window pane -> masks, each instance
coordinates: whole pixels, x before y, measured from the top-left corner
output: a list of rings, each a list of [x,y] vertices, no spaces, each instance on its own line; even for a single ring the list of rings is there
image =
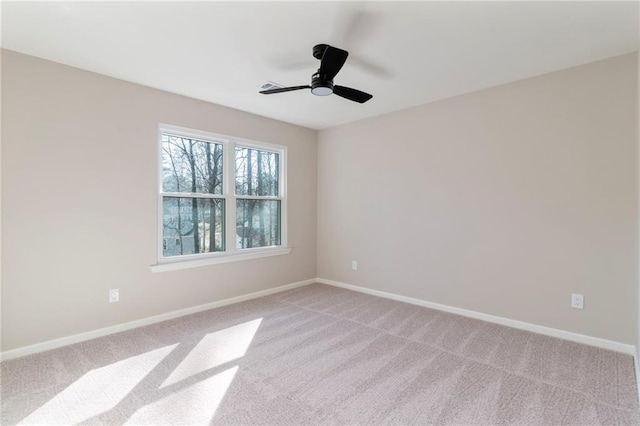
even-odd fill
[[[225,251],[224,238],[224,199],[212,199],[172,197],[163,197],[163,253],[164,257],[221,251]]]
[[[262,196],[278,196],[279,154],[272,152],[239,147],[235,148],[235,190],[237,195]]]
[[[222,194],[222,179],[223,149],[222,145],[163,133],[161,137],[162,143],[163,192],[176,192],[199,193]]]
[[[236,247],[241,248],[264,247],[277,245],[281,245],[280,224],[280,216],[281,202],[278,200],[237,200],[236,221]]]

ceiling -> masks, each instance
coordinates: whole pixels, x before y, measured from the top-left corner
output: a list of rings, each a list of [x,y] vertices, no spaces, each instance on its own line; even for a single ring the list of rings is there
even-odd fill
[[[640,46],[638,2],[214,2],[2,2],[2,47],[148,86],[315,129],[321,129],[637,50]],[[373,100],[361,105],[335,96],[317,97],[307,90],[270,95],[258,94],[261,85],[269,80],[284,85],[307,85],[320,63],[312,57],[312,46],[322,42],[346,49],[351,53],[334,83],[374,94]]]

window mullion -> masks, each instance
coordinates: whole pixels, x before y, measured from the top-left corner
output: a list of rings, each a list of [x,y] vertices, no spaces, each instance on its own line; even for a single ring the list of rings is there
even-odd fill
[[[284,198],[277,196],[254,196],[244,195],[240,195],[235,197],[238,199],[255,200],[278,201],[280,201]]]
[[[203,198],[210,199],[225,198],[221,195],[217,194],[195,193],[179,192],[180,193],[168,192],[163,192],[160,194],[162,197],[183,198]]]
[[[235,144],[230,141],[225,146],[225,150],[223,155],[224,159],[223,179],[224,183],[224,192],[226,197],[225,206],[225,239],[227,252],[236,252],[236,212],[235,189]]]

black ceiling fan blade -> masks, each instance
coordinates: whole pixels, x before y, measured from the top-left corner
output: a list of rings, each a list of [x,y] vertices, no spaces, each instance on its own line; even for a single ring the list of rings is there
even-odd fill
[[[306,89],[310,89],[312,87],[308,85],[303,85],[305,86],[296,86],[279,88],[264,90],[259,92],[259,93],[264,94],[271,94],[280,93],[298,90]]]
[[[322,57],[319,72],[322,77],[332,81],[343,66],[348,56],[348,52],[342,49],[341,49],[327,45],[326,49]]]
[[[334,94],[349,100],[354,101],[360,103],[365,103],[373,97],[371,94],[366,93],[359,90],[347,87],[336,85],[334,85],[333,90]]]

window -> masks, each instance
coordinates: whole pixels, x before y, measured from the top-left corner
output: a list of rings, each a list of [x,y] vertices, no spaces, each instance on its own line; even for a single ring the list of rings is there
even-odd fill
[[[285,171],[286,151],[285,147],[163,125],[159,132],[161,155],[159,209],[160,236],[159,251],[159,263],[186,260],[225,258],[250,253],[267,253],[286,245],[286,222]]]
[[[247,248],[280,245],[281,200],[279,196],[279,157],[277,153],[238,146],[235,146],[235,184],[237,225],[237,248]]]

